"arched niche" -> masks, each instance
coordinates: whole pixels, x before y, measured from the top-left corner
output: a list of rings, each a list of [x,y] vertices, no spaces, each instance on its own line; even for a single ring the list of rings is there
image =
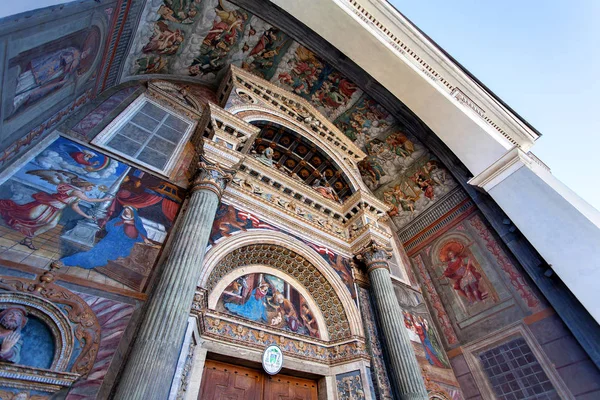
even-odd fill
[[[338,165],[350,182],[353,191],[361,190],[370,191],[363,182],[356,164],[341,152],[331,150],[335,148],[323,137],[311,129],[305,124],[291,119],[288,115],[270,108],[255,104],[246,104],[248,105],[230,107],[227,111],[235,115],[242,120],[249,123],[266,122],[272,122],[280,125],[302,136],[317,146],[323,151]],[[323,121],[327,120],[323,117]]]
[[[23,343],[20,349],[20,361],[16,364],[21,364],[33,367],[62,371],[66,371],[73,352],[75,341],[74,333],[68,319],[56,305],[42,298],[21,293],[2,292],[0,296],[0,313],[13,308],[23,309],[27,315],[27,321],[24,327],[20,329]],[[37,353],[35,363],[28,362],[32,357],[29,353]],[[46,360],[49,348],[51,351],[50,360]],[[43,327],[47,329],[49,335],[45,335]],[[29,328],[36,322],[34,329]]]
[[[235,270],[250,265],[262,265],[276,269],[290,276],[310,293],[323,316],[331,340],[337,340],[346,337],[357,336],[364,337],[360,316],[357,306],[340,277],[315,251],[302,242],[283,233],[262,230],[258,231],[237,232],[230,237],[221,239],[206,254],[201,278],[198,286],[205,288],[211,292],[226,275]],[[282,269],[283,265],[271,257],[262,257],[261,261],[251,262],[249,257],[231,262],[232,254],[242,249],[250,250],[250,246],[276,246],[278,251],[288,251],[289,268]],[[324,287],[319,293],[313,293],[308,273],[309,269],[314,276],[319,276],[319,283]],[[333,303],[340,305],[342,312],[338,313],[331,313]],[[261,250],[255,249],[247,253],[260,254]],[[332,305],[328,306],[328,300],[331,300]],[[297,268],[303,264],[301,271]],[[336,325],[339,329],[335,330]]]
[[[208,308],[214,310],[242,317],[257,322],[257,315],[247,315],[250,314],[257,314],[256,308],[252,307],[255,302],[252,298],[262,283],[266,283],[270,296],[266,295],[268,307],[266,325],[318,338],[328,342],[329,338],[325,320],[317,304],[309,292],[294,278],[278,269],[264,265],[249,265],[234,270],[223,277],[210,292],[208,299]],[[301,304],[306,304],[316,323],[316,333],[303,328]],[[276,303],[275,295],[278,291],[292,308],[292,312],[281,312],[281,318],[279,311],[270,305]],[[295,314],[289,318],[296,318],[296,323],[285,323],[286,314]],[[236,296],[247,300],[243,303],[233,301]],[[275,280],[282,283],[282,287],[276,287]],[[232,288],[237,289],[240,294],[230,292]],[[239,282],[245,282],[247,286],[243,287]],[[226,305],[236,308],[229,310]]]
[[[4,373],[0,378],[0,386],[37,390],[48,393],[54,393],[64,388],[72,386],[77,380],[88,375],[94,366],[98,352],[101,336],[100,325],[93,311],[83,299],[71,291],[53,283],[55,270],[60,267],[59,263],[53,263],[50,270],[46,272],[36,280],[7,276],[0,276],[0,312],[10,309],[20,315],[18,324],[4,328],[19,335],[18,347],[12,346],[13,352],[8,360],[4,360],[1,368]],[[33,363],[24,363],[27,359],[20,359],[22,348],[26,346],[46,346],[52,349],[52,360],[48,367]],[[37,332],[28,332],[26,329],[29,322],[36,326]],[[10,323],[11,319],[5,319],[3,323]],[[40,348],[40,353],[43,358],[44,351]],[[13,356],[17,351],[20,357]],[[2,320],[7,315],[3,313]]]

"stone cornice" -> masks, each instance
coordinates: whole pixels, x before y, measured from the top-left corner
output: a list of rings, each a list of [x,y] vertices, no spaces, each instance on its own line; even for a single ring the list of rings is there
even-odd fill
[[[481,188],[488,192],[523,166],[531,167],[534,162],[535,161],[519,148],[515,147],[478,175],[469,180],[468,183]]]
[[[444,92],[471,113],[481,119],[513,144],[527,151],[539,136],[537,132],[473,78],[459,65],[385,0],[334,0],[337,4],[362,23],[368,30],[401,58],[415,69],[421,72]]]

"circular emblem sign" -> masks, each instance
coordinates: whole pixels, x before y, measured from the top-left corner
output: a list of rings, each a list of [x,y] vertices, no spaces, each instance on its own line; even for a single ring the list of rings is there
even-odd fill
[[[274,345],[269,345],[264,351],[262,359],[262,363],[264,371],[270,375],[274,375],[278,373],[281,369],[283,364],[283,354],[281,350],[278,346]]]

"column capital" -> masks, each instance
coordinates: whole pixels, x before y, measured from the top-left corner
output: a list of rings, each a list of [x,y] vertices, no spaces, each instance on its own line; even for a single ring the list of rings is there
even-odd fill
[[[209,190],[214,192],[220,199],[228,182],[232,180],[237,170],[223,168],[219,163],[210,161],[203,156],[200,156],[200,160],[198,163],[198,168],[194,176],[191,181],[191,193],[201,190]]]
[[[357,259],[364,261],[367,267],[367,272],[371,272],[372,270],[380,268],[386,268],[389,272],[389,266],[388,261],[392,256],[392,250],[390,247],[379,244],[372,240],[368,245],[359,250],[356,255]]]

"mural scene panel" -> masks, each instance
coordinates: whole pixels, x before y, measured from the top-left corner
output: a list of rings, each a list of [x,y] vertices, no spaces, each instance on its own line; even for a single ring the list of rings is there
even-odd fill
[[[11,76],[15,76],[14,82],[9,82],[7,89],[3,94],[4,98],[10,94],[13,100],[5,106],[5,116],[9,117],[25,111],[52,93],[63,90],[72,91],[74,84],[86,78],[99,52],[101,41],[101,33],[99,28],[94,25],[89,28],[83,29],[21,53],[9,61],[8,65]]]
[[[52,260],[58,259],[67,267],[64,273],[88,280],[124,288],[143,291],[155,261],[175,219],[183,198],[181,190],[171,184],[65,138],[59,137],[3,181],[0,187],[0,231],[1,239],[0,258],[40,268],[46,267]]]
[[[276,328],[304,335],[320,338],[319,329],[315,315],[304,297],[286,281],[278,277],[268,274],[254,273],[239,277],[228,285],[220,297],[216,310],[234,315]]]
[[[354,298],[356,294],[350,264],[350,260],[334,252],[325,246],[315,244],[276,227],[262,220],[256,215],[246,211],[241,211],[230,205],[223,203],[218,208],[209,239],[209,246],[213,246],[222,238],[230,237],[234,233],[240,231],[247,231],[255,229],[265,229],[274,231],[283,232],[301,241],[316,251],[334,270],[342,280]]]

